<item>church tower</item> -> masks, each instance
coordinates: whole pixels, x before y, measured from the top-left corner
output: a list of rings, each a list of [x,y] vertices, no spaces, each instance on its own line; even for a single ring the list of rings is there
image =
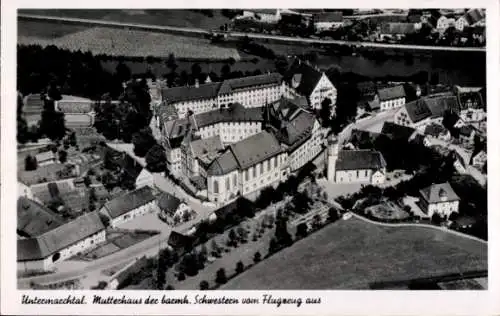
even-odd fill
[[[327,180],[330,182],[334,182],[336,181],[335,177],[336,173],[335,167],[338,156],[338,142],[335,140],[331,140],[331,138],[328,142],[327,156]]]

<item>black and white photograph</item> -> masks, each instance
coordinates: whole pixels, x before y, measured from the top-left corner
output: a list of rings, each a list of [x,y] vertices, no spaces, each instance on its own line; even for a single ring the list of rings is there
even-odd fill
[[[202,291],[188,304],[209,304],[210,297],[235,290],[260,291],[358,290],[433,291],[473,290],[485,293],[493,286],[488,276],[488,205],[488,118],[488,104],[487,89],[498,90],[498,83],[487,84],[487,66],[499,70],[487,62],[487,18],[498,13],[470,3],[470,7],[392,8],[335,8],[335,3],[323,3],[325,8],[233,8],[206,8],[16,9],[15,58],[11,100],[17,99],[17,113],[2,100],[2,122],[6,115],[16,119],[17,167],[1,168],[18,179],[2,180],[2,199],[9,198],[13,208],[5,209],[12,231],[8,256],[17,290],[32,293],[92,291],[85,304],[109,304],[108,294],[158,291],[163,296],[186,291]],[[287,299],[273,294],[258,296],[261,304],[287,304]],[[4,194],[5,186],[17,187],[17,196]],[[2,165],[7,146],[2,127]],[[36,300],[23,296],[21,304],[36,304]]]

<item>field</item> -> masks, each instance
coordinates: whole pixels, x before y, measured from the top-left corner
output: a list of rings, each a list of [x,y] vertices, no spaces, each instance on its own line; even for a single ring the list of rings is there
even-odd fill
[[[224,290],[335,289],[369,289],[369,283],[427,277],[444,274],[487,269],[487,246],[478,242],[430,228],[405,227],[393,228],[374,225],[353,218],[346,221],[339,221],[300,241],[266,260],[228,282],[223,288]]]
[[[94,19],[109,21],[115,21],[146,24],[173,26],[182,27],[199,28],[208,30],[213,29],[230,22],[229,19],[221,15],[219,10],[213,10],[213,18],[201,13],[190,10],[122,10],[118,9],[112,10],[82,10],[44,9],[40,10],[34,9],[29,10],[20,10],[21,13],[52,16]]]
[[[61,171],[65,168],[65,164],[56,163],[48,165],[43,166],[39,166],[36,170],[28,171],[24,170],[24,159],[19,157],[18,160],[21,163],[18,163],[18,180],[28,185],[36,184],[37,183],[55,181],[61,179],[56,175],[57,171]],[[19,164],[22,163],[22,165]]]
[[[48,37],[45,31],[41,36],[37,30],[30,34],[29,29],[18,34],[18,44],[29,45],[35,44],[43,47],[52,45],[73,51],[89,51],[96,55],[103,54],[114,56],[141,57],[149,56],[160,57],[167,57],[172,54],[179,58],[208,59],[224,60],[229,58],[240,59],[239,52],[235,49],[211,45],[209,40],[205,39],[161,33],[113,28],[99,27],[87,28],[73,33],[73,26],[52,24],[51,29],[48,33],[53,32],[57,33],[57,27],[64,29],[70,27],[69,34],[56,37]],[[37,22],[30,23],[39,23],[41,29],[51,23]],[[22,21],[17,24],[22,25],[26,21]],[[31,29],[37,29],[33,25]]]

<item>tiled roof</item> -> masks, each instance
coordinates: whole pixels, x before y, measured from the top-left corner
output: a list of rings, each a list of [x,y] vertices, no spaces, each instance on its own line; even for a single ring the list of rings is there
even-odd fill
[[[285,75],[284,78],[288,85],[292,87],[301,95],[310,96],[320,80],[323,73],[308,64],[297,59],[292,65]]]
[[[245,169],[274,156],[281,152],[281,148],[280,144],[274,135],[265,131],[263,131],[230,146],[232,152],[241,169]]]
[[[454,110],[458,108],[457,99],[454,95],[442,95],[435,97],[427,97],[423,99],[426,105],[429,109],[432,117],[442,117],[447,110]]]
[[[415,32],[415,27],[414,23],[392,22],[381,25],[382,26],[381,31],[382,34],[403,35],[410,34]]]
[[[377,170],[386,167],[386,163],[381,153],[377,151],[371,150],[340,150],[338,154],[338,158],[336,162],[335,169],[338,170],[359,170],[368,169]]]
[[[184,138],[188,133],[191,123],[186,117],[181,119],[173,120],[165,122],[164,125],[165,135],[167,136],[169,143],[170,148],[176,148],[180,147],[181,143]]]
[[[377,91],[380,101],[384,101],[396,99],[405,97],[406,96],[404,88],[402,85],[397,85],[399,86],[390,87],[382,89],[378,89]]]
[[[423,99],[419,99],[405,104],[404,106],[407,112],[410,119],[413,123],[416,123],[421,121],[427,118],[432,116],[432,112],[430,110],[427,106]]]
[[[441,201],[441,197],[446,197],[448,201],[455,201],[460,200],[448,182],[444,183],[434,184],[419,191],[421,195],[428,203],[436,203]]]
[[[184,249],[192,247],[195,241],[196,240],[192,237],[187,235],[184,235],[174,230],[171,233],[168,240],[168,245],[170,245],[174,250]]]
[[[43,234],[63,224],[63,221],[60,219],[48,209],[42,205],[32,200],[20,196],[17,203],[17,231],[29,237],[35,237]]]
[[[215,124],[221,122],[256,122],[263,121],[263,107],[247,108],[244,107],[240,104],[236,103],[230,108],[223,108],[210,111],[194,115],[194,120],[196,128],[201,128]]]
[[[233,93],[237,91],[244,90],[261,86],[280,85],[282,81],[282,76],[278,73],[271,73],[269,74],[264,74],[255,76],[251,76],[239,78],[224,80],[221,85],[218,95]]]
[[[173,215],[182,202],[180,202],[182,201],[173,195],[165,192],[162,192],[158,198],[158,207],[163,211]]]
[[[458,104],[457,108],[461,109],[459,110],[464,110],[469,108],[476,109],[485,109],[484,101],[480,91],[476,91],[472,90],[470,91],[457,93]]]
[[[45,151],[47,152],[43,152],[38,154],[37,153],[35,157],[38,163],[48,160],[55,159],[55,156],[53,152],[51,151]]]
[[[151,188],[146,186],[120,196],[106,203],[103,208],[105,208],[107,212],[111,217],[113,219],[131,211],[137,208],[155,200],[155,198],[152,192]]]
[[[484,13],[479,9],[470,9],[464,16],[469,25],[473,25],[478,22],[484,19],[485,17]]]
[[[216,135],[210,138],[194,140],[189,143],[190,145],[192,156],[195,158],[201,157],[212,153],[216,153],[224,149],[220,135]]]
[[[381,134],[385,135],[391,139],[394,140],[408,140],[410,137],[415,131],[415,129],[390,122],[384,122],[384,124],[381,131]]]
[[[42,259],[51,255],[99,232],[104,230],[105,228],[97,212],[92,212],[83,215],[70,222],[64,224],[36,238],[33,238],[28,241],[18,241],[18,261],[22,261]]]
[[[213,161],[207,170],[207,175],[223,175],[238,169],[239,165],[234,156],[232,151],[229,149]]]
[[[305,111],[301,110],[292,120],[287,122],[283,122],[283,126],[278,130],[276,132],[276,136],[280,142],[292,147],[288,150],[293,150],[299,146],[312,135],[312,131],[314,124],[316,120],[314,115]]]
[[[23,98],[23,112],[27,114],[32,113],[41,113],[44,107],[44,102],[41,98],[41,94],[31,94]]]
[[[199,87],[193,86],[186,86],[161,89],[162,99],[169,103],[173,103],[187,101],[191,100],[206,99],[212,99],[216,98],[221,85],[222,84],[217,82],[215,83],[210,83],[200,84]]]

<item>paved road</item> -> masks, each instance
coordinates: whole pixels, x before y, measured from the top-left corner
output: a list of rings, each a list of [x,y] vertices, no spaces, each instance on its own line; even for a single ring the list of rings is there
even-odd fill
[[[435,46],[411,45],[389,44],[385,43],[359,42],[336,40],[314,39],[254,33],[232,32],[227,32],[228,36],[235,37],[247,37],[257,39],[268,39],[286,42],[315,43],[322,44],[353,45],[364,47],[396,49],[424,50],[429,51],[457,51],[486,52],[485,47],[457,47]],[[62,17],[47,16],[26,14],[19,14],[18,17],[22,19],[40,20],[45,21],[63,22],[77,24],[82,24],[94,26],[109,26],[130,28],[148,31],[169,32],[178,32],[202,35],[207,35],[211,33],[210,31],[197,28],[152,25],[148,24],[130,23],[89,19]]]
[[[367,117],[352,123],[347,126],[341,131],[337,137],[339,144],[342,144],[349,139],[353,129],[368,131],[379,133],[380,132],[384,122],[389,121],[393,121],[394,114],[399,109],[394,109],[382,112],[381,112],[369,117]]]

